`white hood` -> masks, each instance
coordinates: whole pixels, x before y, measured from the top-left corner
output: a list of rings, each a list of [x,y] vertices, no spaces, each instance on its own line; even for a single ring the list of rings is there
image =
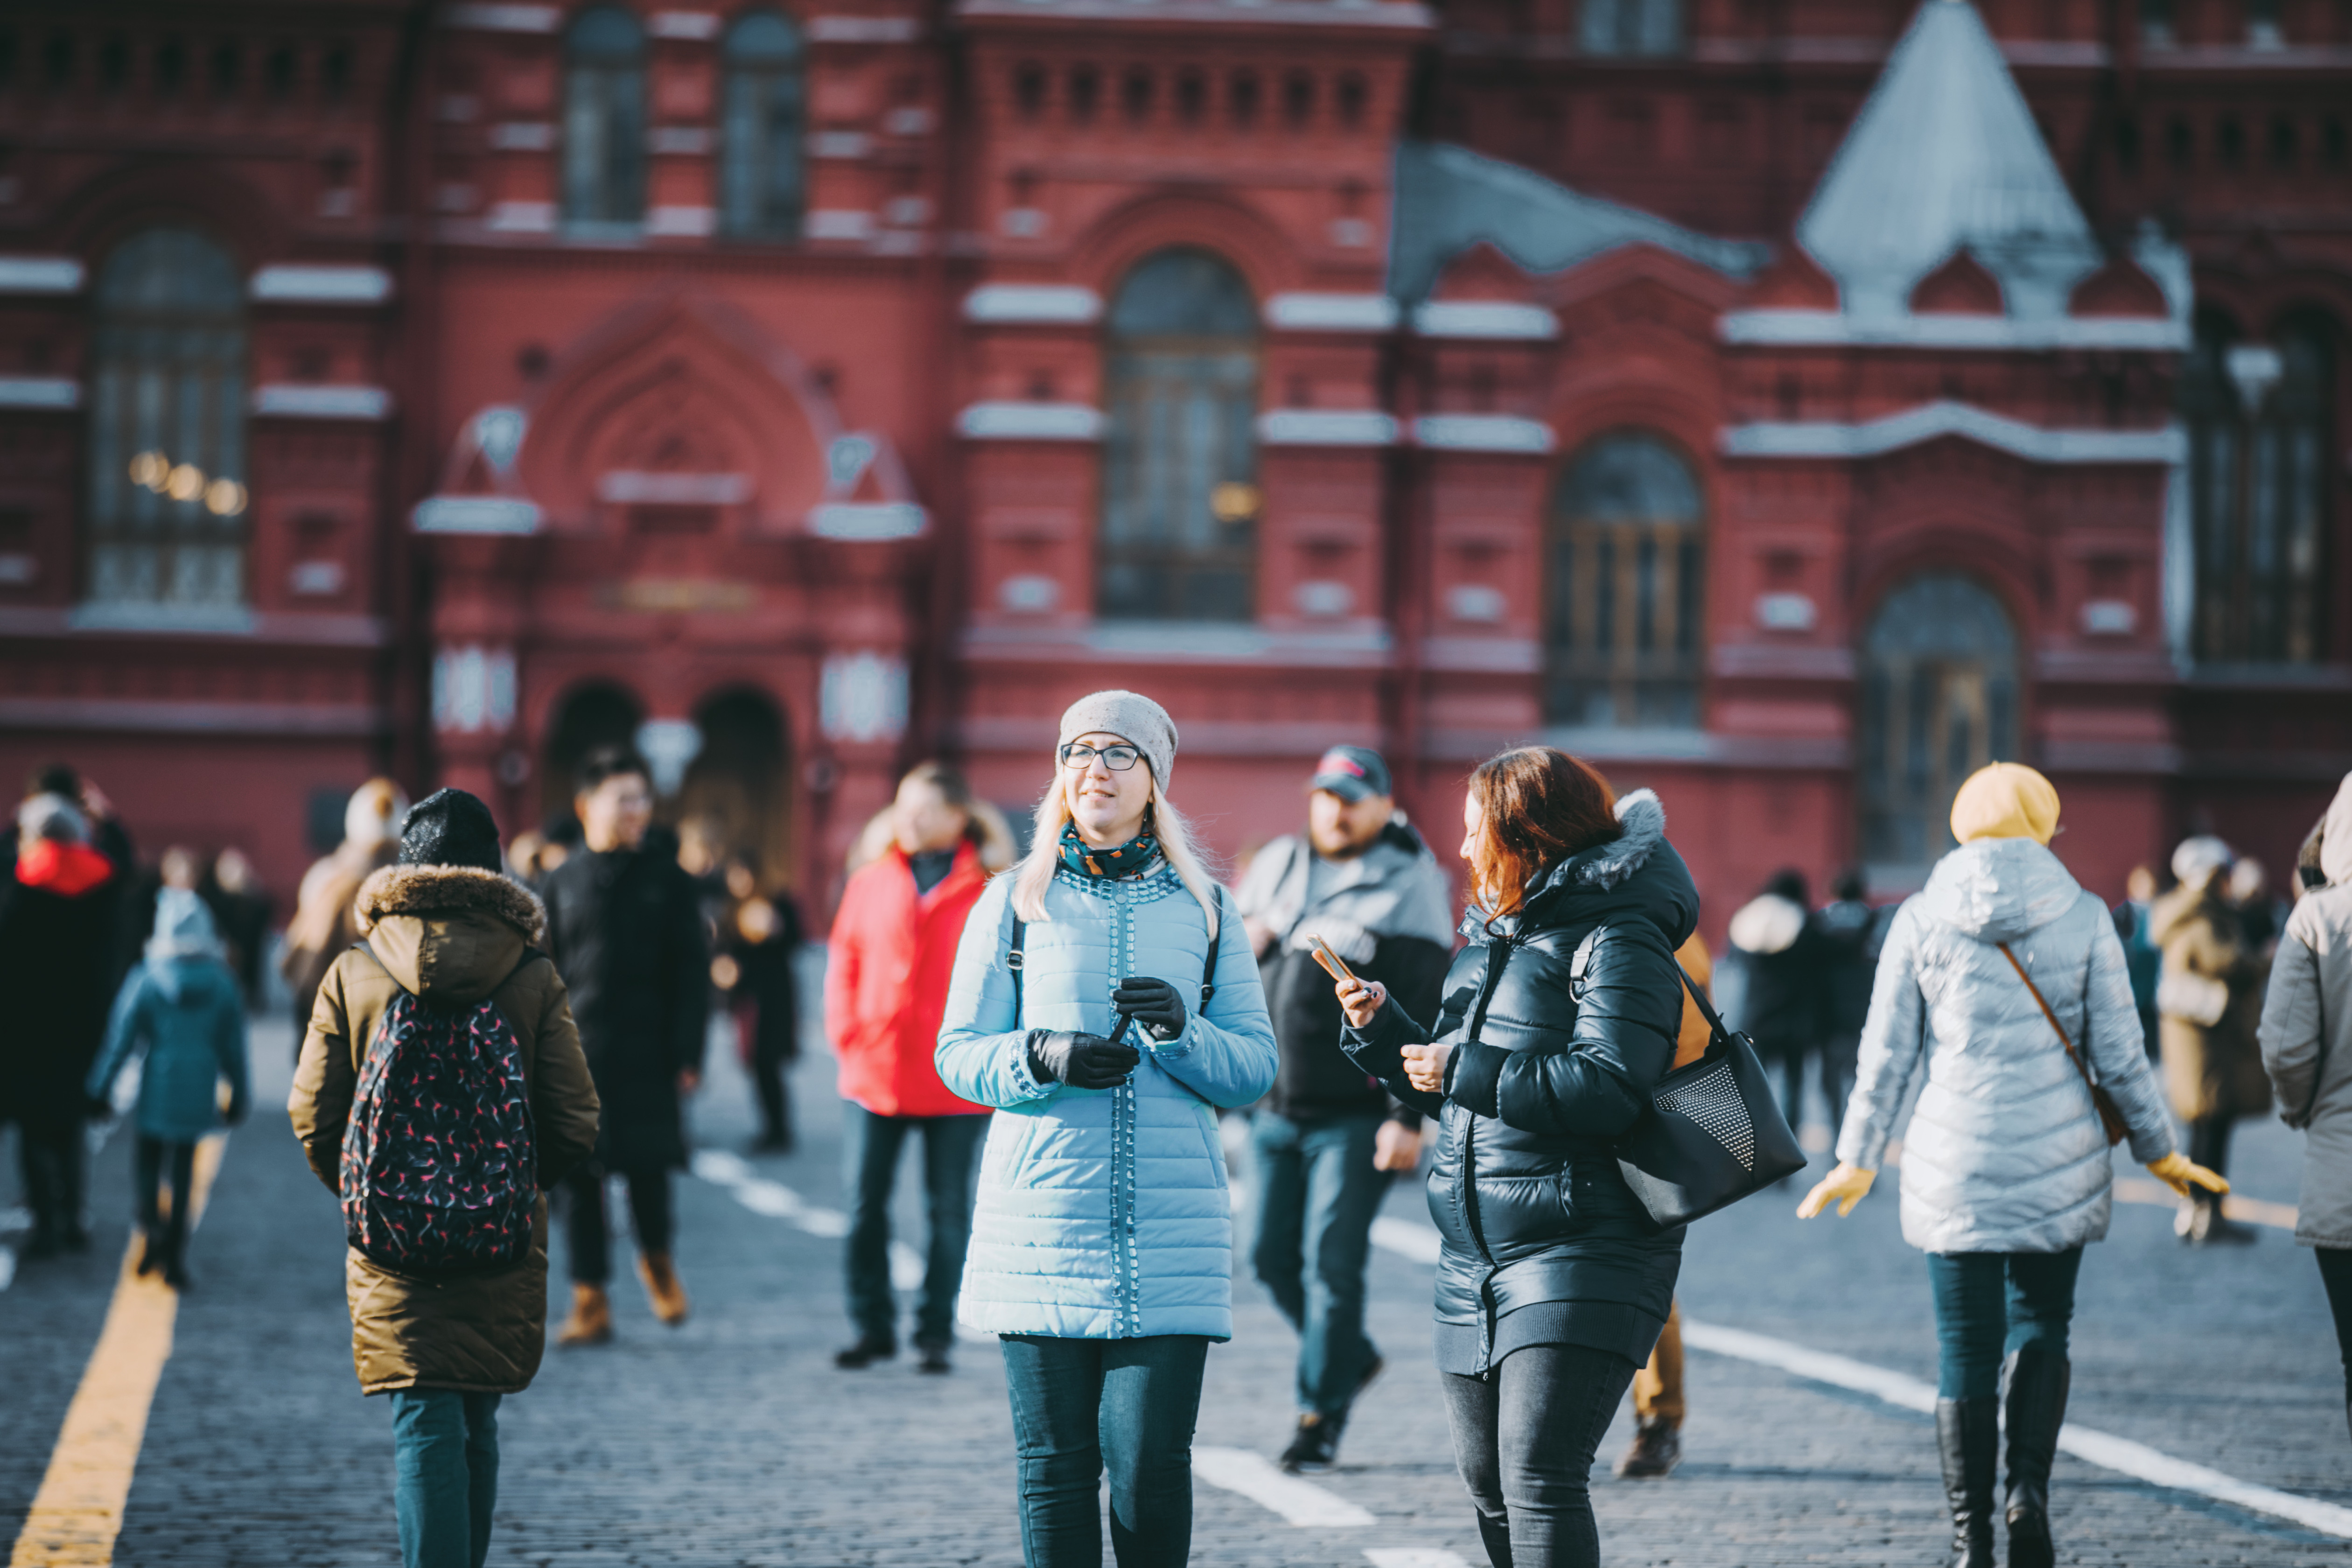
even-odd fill
[[[2330,886],[2352,881],[2352,774],[2347,774],[2325,817],[2320,856],[2321,869]]]
[[[1752,900],[1733,915],[1727,932],[1732,945],[1740,951],[1761,955],[1778,954],[1792,948],[1802,932],[1808,913],[1800,904],[1780,895],[1768,893]]]
[[[1927,915],[1979,941],[1995,943],[2012,941],[2044,925],[2069,910],[2080,897],[2082,889],[2060,860],[2046,847],[2029,838],[1979,839],[1955,849],[1937,863],[1919,898]]]

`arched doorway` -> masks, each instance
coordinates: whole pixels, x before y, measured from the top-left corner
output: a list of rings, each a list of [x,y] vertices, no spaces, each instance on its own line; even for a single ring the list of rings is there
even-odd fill
[[[765,889],[794,888],[797,866],[793,836],[788,733],[782,713],[764,691],[734,687],[711,695],[698,707],[693,717],[702,741],[674,805],[682,832],[703,838],[718,859],[740,853],[755,868]]]
[[[1627,428],[1610,433],[1587,445],[1563,472],[1554,493],[1548,527],[1545,714],[1552,723],[1607,728],[1694,729],[1699,726],[1704,663],[1705,509],[1697,476],[1678,451],[1656,433]]]
[[[542,750],[541,821],[558,821],[570,813],[579,767],[590,752],[604,746],[634,746],[644,710],[634,695],[615,683],[598,681],[577,686],[562,699]]]
[[[1989,761],[2016,758],[2019,749],[2018,658],[2015,633],[2000,601],[1974,580],[1954,574],[1926,574],[1906,580],[1884,600],[1869,626],[1863,651],[1858,755],[1863,858],[1875,879],[1896,884],[1915,881],[1953,845],[1948,827],[1949,805],[1960,782]]]

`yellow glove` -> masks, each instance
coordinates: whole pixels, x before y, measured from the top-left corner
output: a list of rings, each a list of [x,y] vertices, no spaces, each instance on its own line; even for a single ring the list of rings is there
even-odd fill
[[[1874,1182],[1875,1173],[1841,1161],[1801,1201],[1796,1212],[1800,1218],[1813,1218],[1832,1202],[1837,1202],[1839,1217],[1849,1215],[1859,1202],[1869,1194]]]
[[[2231,1190],[2230,1183],[2219,1174],[2192,1162],[2180,1152],[2176,1152],[2145,1167],[2184,1198],[2192,1196],[2192,1184],[2216,1194],[2228,1194]]]

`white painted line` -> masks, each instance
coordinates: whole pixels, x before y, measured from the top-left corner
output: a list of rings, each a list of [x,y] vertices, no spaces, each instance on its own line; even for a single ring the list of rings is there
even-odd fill
[[[1374,1568],[1471,1568],[1459,1554],[1444,1549],[1416,1547],[1365,1548],[1364,1556]]]
[[[1264,1456],[1255,1451],[1225,1447],[1194,1447],[1193,1468],[1200,1479],[1242,1496],[1280,1516],[1294,1527],[1369,1527],[1378,1521],[1370,1511],[1319,1487],[1285,1472]]]
[[[11,1286],[16,1268],[16,1254],[13,1247],[0,1246],[0,1292],[4,1292]]]

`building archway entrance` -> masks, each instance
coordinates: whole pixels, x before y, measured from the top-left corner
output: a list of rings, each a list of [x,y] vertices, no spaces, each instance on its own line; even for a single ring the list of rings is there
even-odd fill
[[[592,752],[605,746],[633,747],[646,712],[634,694],[616,683],[597,680],[576,687],[562,699],[543,747],[541,771],[540,819],[542,824],[560,822],[570,816],[580,767]]]
[[[1906,580],[1883,601],[1867,631],[1863,650],[1857,756],[1863,859],[1874,885],[1916,886],[1953,843],[1948,824],[1951,801],[1961,781],[1990,761],[2016,758],[2019,748],[2018,657],[2015,632],[2000,600],[1974,580],[1956,574],[1925,574]]]
[[[787,725],[776,703],[761,690],[739,686],[709,696],[693,713],[702,741],[674,804],[675,817],[692,854],[698,839],[704,852],[719,863],[739,854],[753,867],[764,889],[795,888],[798,867],[793,826],[793,795]]]

